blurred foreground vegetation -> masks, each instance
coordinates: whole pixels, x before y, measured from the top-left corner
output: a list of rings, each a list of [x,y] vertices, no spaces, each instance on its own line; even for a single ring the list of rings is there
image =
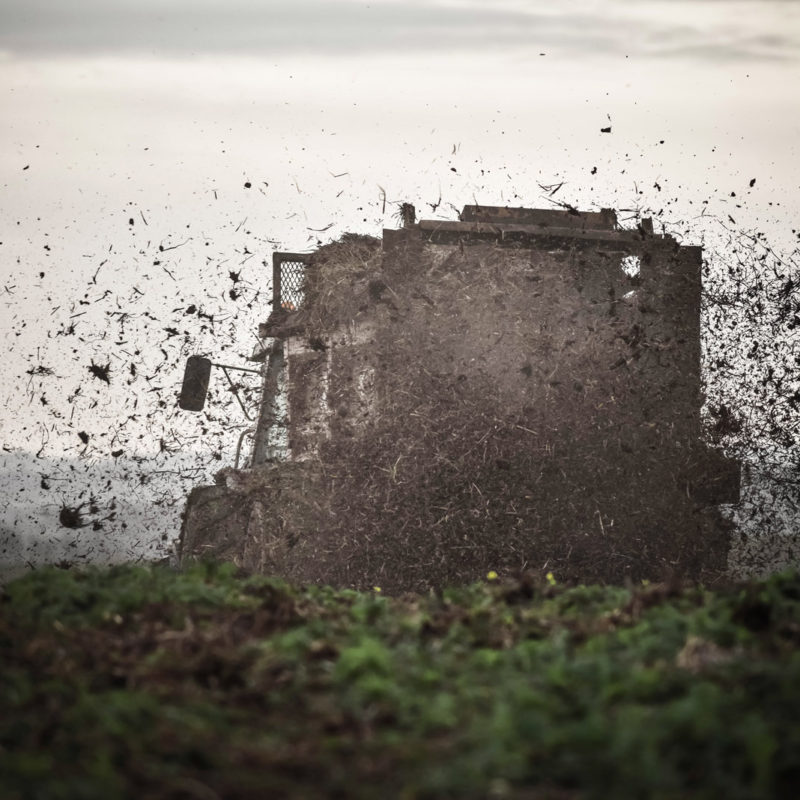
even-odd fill
[[[794,797],[800,780],[800,575],[791,573],[719,590],[650,584],[635,587],[561,586],[553,579],[490,580],[436,595],[393,597],[316,587],[297,588],[264,576],[238,578],[231,567],[205,564],[178,573],[162,566],[82,570],[41,569],[5,586],[0,601],[0,795],[4,798],[401,798],[741,798]]]

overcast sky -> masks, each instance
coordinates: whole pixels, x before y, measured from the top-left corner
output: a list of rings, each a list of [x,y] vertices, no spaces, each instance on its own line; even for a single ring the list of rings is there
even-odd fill
[[[118,463],[120,476],[172,467],[162,444],[198,450],[206,475],[232,459],[240,422],[221,384],[210,408],[217,421],[177,413],[174,404],[185,355],[198,352],[245,365],[258,321],[268,315],[266,260],[273,249],[307,250],[351,230],[380,235],[404,200],[415,203],[421,217],[453,218],[465,203],[549,206],[546,187],[563,182],[558,198],[585,208],[649,209],[696,242],[714,228],[710,218],[765,231],[782,247],[793,246],[800,204],[800,3],[784,0],[558,0],[372,0],[261,0],[1,0],[0,25],[0,331],[5,345],[0,424],[5,469],[13,471],[18,449],[82,465]],[[39,528],[51,527],[58,502],[78,503],[86,484],[57,481],[58,497],[29,488],[13,507],[48,508]],[[14,552],[25,553],[35,527],[26,522]],[[88,371],[91,364],[111,365],[108,385]],[[157,523],[175,531],[178,505]],[[109,537],[131,537],[131,531],[107,525]],[[81,539],[63,539],[73,553]]]
[[[704,59],[796,59],[800,34],[795,2],[716,0],[560,0],[556,4],[531,0],[399,0],[199,0],[3,0],[0,46],[15,54],[70,52],[85,55],[92,52],[128,52],[158,55],[197,53],[237,53],[268,57],[289,52],[336,53],[443,50],[510,47],[553,49],[581,55],[591,53],[669,55],[688,53]]]

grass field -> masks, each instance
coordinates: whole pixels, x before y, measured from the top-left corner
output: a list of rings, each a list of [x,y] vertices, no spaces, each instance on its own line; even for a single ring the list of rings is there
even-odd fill
[[[712,591],[696,586],[562,586],[555,577],[495,578],[428,596],[387,597],[377,589],[367,593],[290,585],[268,577],[237,577],[232,567],[204,564],[179,573],[164,567],[122,567],[81,571],[45,568],[5,585],[0,603],[0,798],[45,800],[111,798],[728,798],[794,797],[800,780],[800,579],[795,573]]]

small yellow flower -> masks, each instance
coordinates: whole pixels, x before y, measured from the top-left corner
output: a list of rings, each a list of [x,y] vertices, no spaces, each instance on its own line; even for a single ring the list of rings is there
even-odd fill
[[[373,586],[373,590],[378,593],[379,593],[382,591],[381,587],[377,586]]]
[[[549,585],[554,586],[552,585],[556,585],[557,582],[552,572],[548,572],[545,577]]]
[[[490,570],[487,574],[486,576],[487,580],[491,581],[499,579],[498,578],[498,574],[495,570]]]

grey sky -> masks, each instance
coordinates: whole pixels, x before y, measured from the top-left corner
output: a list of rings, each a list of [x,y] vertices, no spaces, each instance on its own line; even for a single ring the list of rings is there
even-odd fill
[[[496,0],[490,3],[467,0],[308,0],[114,0],[4,0],[0,14],[0,49],[15,54],[118,52],[154,54],[229,53],[270,56],[291,51],[331,53],[446,50],[509,47],[533,51],[582,52],[662,56],[684,53],[703,59],[794,59],[800,52],[800,18],[795,0],[741,0],[733,4],[706,0],[628,0],[540,2],[533,0]]]

